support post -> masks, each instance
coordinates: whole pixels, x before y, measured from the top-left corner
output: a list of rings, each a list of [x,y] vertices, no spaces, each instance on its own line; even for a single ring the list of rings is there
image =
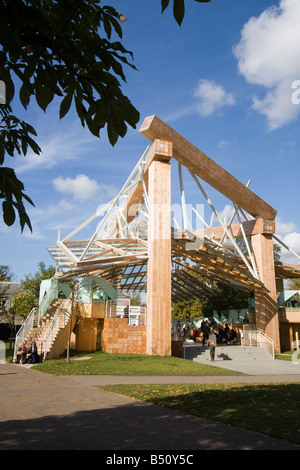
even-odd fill
[[[147,354],[152,355],[168,356],[171,355],[171,167],[169,161],[162,161],[154,159],[149,167],[148,174],[148,201],[149,205],[148,224],[148,254],[149,258],[148,262],[147,281],[147,305],[146,350]],[[170,154],[173,146],[169,145]]]
[[[255,291],[256,328],[263,331],[263,332],[274,341],[275,351],[280,352],[279,317],[277,305],[277,299],[275,273],[274,258],[272,234],[260,233],[252,236],[252,244],[257,267],[258,268],[260,280],[262,281],[269,292]]]

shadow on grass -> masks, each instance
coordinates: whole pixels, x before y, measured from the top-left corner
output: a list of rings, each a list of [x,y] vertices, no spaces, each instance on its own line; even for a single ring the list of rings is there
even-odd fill
[[[300,384],[290,383],[278,384],[253,384],[249,385],[241,384],[230,385],[204,384],[199,385],[183,384],[172,385],[168,384],[151,386],[144,385],[135,387],[129,386],[127,391],[121,387],[115,386],[111,387],[111,391],[118,391],[127,395],[150,402],[155,405],[162,406],[190,414],[197,417],[213,420],[238,427],[262,433],[292,442],[300,445],[299,421],[300,417],[300,401],[299,397],[300,389]]]

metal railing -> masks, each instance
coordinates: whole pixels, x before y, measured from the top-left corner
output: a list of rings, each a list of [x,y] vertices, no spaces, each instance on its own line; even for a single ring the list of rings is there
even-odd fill
[[[123,301],[111,300],[106,301],[106,307],[105,318],[127,318],[129,326],[146,326],[146,317],[147,311],[146,307],[136,306],[130,306],[130,302],[127,300]]]
[[[38,318],[38,327],[40,324],[40,322],[43,317],[48,311],[53,300],[56,300],[58,297],[58,287],[54,284],[49,291],[46,291],[44,297],[40,303],[39,307]]]
[[[252,330],[248,329],[250,330],[244,330],[243,332],[241,344],[243,346],[257,347],[261,347],[265,349],[267,352],[271,354],[273,359],[275,359],[275,350],[274,341],[266,335],[263,331],[259,330]]]
[[[59,307],[60,311],[55,314],[42,340],[41,344],[42,350],[43,360],[45,360],[47,353],[50,351],[53,344],[58,333],[61,328],[65,328],[71,315],[71,310],[72,302],[69,297],[67,304],[63,307]]]
[[[13,362],[14,362],[16,358],[16,354],[20,346],[24,343],[27,336],[30,330],[33,328],[34,324],[35,317],[38,312],[38,310],[35,306],[31,311],[30,313],[25,320],[23,324],[19,330],[15,338],[14,352],[13,357]]]

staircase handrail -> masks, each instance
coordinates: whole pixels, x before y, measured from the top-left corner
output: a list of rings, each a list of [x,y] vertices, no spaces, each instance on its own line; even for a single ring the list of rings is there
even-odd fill
[[[43,356],[43,360],[45,360],[47,354],[53,342],[55,332],[59,329],[61,318],[63,318],[63,327],[65,327],[68,320],[71,314],[71,295],[67,300],[67,305],[64,305],[64,307],[60,307],[60,311],[57,312],[54,316],[45,334],[41,343],[43,349],[42,352]]]
[[[273,340],[269,337],[261,330],[250,330],[247,332],[250,336],[250,346],[252,346],[252,334],[254,334],[259,337],[260,348],[261,347],[262,347],[272,354],[272,358],[275,359],[275,345]],[[268,345],[267,349],[264,345],[263,339],[267,344]]]
[[[40,321],[42,317],[46,314],[51,304],[54,299],[57,299],[58,295],[57,289],[57,285],[53,285],[49,291],[47,291],[39,306],[38,326],[40,325]]]
[[[13,359],[13,361],[15,361],[16,355],[18,349],[25,340],[29,332],[33,327],[34,323],[34,318],[37,312],[37,308],[33,307],[29,314],[26,318],[24,322],[16,335],[15,340]]]

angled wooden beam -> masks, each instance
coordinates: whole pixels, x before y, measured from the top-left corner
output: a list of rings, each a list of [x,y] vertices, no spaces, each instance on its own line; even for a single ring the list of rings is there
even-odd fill
[[[178,133],[155,115],[146,118],[143,123],[140,129],[140,133],[153,142],[156,138],[172,142],[174,158],[195,174],[201,178],[227,197],[232,201],[252,215],[273,220],[278,212],[274,209],[224,169]]]
[[[243,235],[241,229],[241,225],[243,226],[244,232],[246,236],[250,236],[261,233],[270,234],[275,234],[275,221],[266,220],[261,218],[255,219],[246,221],[241,224],[237,223],[231,223],[230,228],[231,233],[234,238],[242,238]],[[215,240],[221,240],[224,235],[224,227],[220,226],[214,226],[212,227],[205,228],[198,230],[192,230],[192,234],[193,233],[200,238],[207,237],[211,237]]]
[[[143,171],[144,171],[144,179],[146,188],[148,189],[148,171],[149,167],[153,161],[160,161],[169,162],[171,159],[173,154],[172,151],[172,143],[159,139],[155,139],[147,154]],[[143,195],[143,188],[141,182],[130,190],[128,194],[125,202],[122,208],[124,214],[128,222],[130,222],[136,217],[137,209],[140,199],[144,200]],[[137,175],[136,180],[137,182],[138,177]]]

